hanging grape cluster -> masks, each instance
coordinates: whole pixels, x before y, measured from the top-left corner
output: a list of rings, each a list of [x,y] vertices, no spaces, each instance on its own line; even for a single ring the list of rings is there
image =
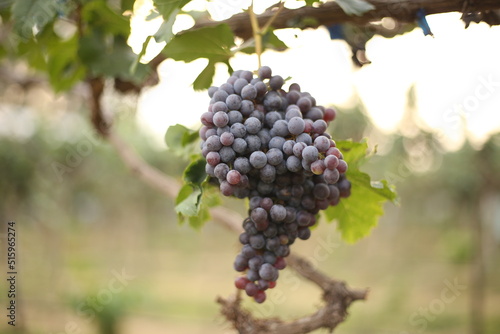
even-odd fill
[[[296,239],[307,240],[311,234],[310,227],[316,224],[318,212],[339,203],[340,198],[350,196],[350,183],[345,176],[347,165],[342,154],[326,130],[329,122],[335,120],[336,110],[316,105],[315,99],[308,92],[301,92],[299,84],[290,84],[288,92],[282,89],[285,82],[282,76],[274,75],[269,67],[264,66],[259,69],[256,77],[249,71],[236,71],[219,87],[211,87],[208,92],[211,99],[208,111],[201,115],[202,127],[200,131],[202,153],[206,160],[206,172],[213,183],[219,185],[222,195],[250,199],[249,216],[243,222],[244,231],[238,238],[243,246],[234,263],[234,269],[245,274],[235,280],[236,287],[243,290],[261,304],[266,298],[266,290],[274,287],[280,271],[286,267],[285,259],[290,253],[290,247]]]

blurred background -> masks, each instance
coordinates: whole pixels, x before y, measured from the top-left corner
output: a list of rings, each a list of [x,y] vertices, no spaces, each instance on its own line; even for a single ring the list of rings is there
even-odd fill
[[[353,245],[344,243],[332,223],[322,222],[309,241],[295,244],[292,251],[309,259],[333,278],[344,280],[352,287],[371,288],[368,301],[353,303],[347,320],[337,328],[336,333],[408,334],[413,333],[500,333],[500,325],[500,70],[498,66],[500,30],[481,23],[464,30],[457,13],[428,17],[436,38],[425,37],[419,30],[391,39],[375,38],[366,45],[372,64],[359,69],[350,63],[350,51],[343,41],[330,41],[326,29],[283,32],[282,38],[292,48],[284,53],[266,52],[262,60],[282,76],[290,76],[325,105],[337,105],[339,113],[329,130],[335,139],[367,139],[375,154],[364,169],[375,179],[386,179],[397,186],[400,205],[386,204],[385,214],[370,236]],[[111,146],[95,135],[88,120],[87,91],[78,85],[68,93],[55,94],[44,79],[34,75],[22,62],[0,63],[0,221],[16,220],[18,235],[18,333],[98,333],[102,334],[163,333],[234,333],[218,312],[215,297],[233,294],[233,260],[239,246],[237,236],[211,221],[199,231],[178,224],[171,199],[148,187],[130,173]],[[199,116],[209,102],[205,92],[193,92],[189,85],[204,66],[203,60],[187,64],[167,60],[159,67],[161,83],[138,96],[117,94],[109,84],[105,91],[104,108],[114,118],[116,131],[150,164],[178,179],[188,162],[170,154],[161,140],[167,127],[178,122],[197,129]],[[262,306],[248,301],[244,304],[261,317],[280,316],[288,320],[308,313],[320,306],[320,291],[286,268],[277,287]],[[255,69],[256,58],[238,54],[232,61],[233,68]],[[224,204],[244,215],[245,202],[225,199]],[[227,69],[218,67],[214,84],[220,84],[227,75]],[[319,61],[304,64],[301,59],[313,51]],[[0,333],[13,332],[2,320]],[[27,85],[25,78],[36,78]]]

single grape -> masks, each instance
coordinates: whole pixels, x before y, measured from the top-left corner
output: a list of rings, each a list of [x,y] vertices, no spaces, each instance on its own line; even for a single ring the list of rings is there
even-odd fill
[[[207,163],[214,167],[218,165],[220,162],[220,156],[218,152],[217,152],[212,151],[207,154],[206,159]]]
[[[253,297],[256,302],[260,304],[264,302],[266,299],[266,293],[264,291],[260,290],[258,291],[257,291]]]
[[[282,120],[282,117],[280,113],[276,111],[271,111],[265,114],[265,125],[270,128],[272,128],[275,122],[279,120]]]
[[[276,135],[283,137],[284,137],[288,136],[290,132],[289,133],[288,125],[287,121],[283,120],[279,120],[275,122],[272,129],[276,132]]]
[[[324,161],[319,159],[311,163],[311,170],[315,175],[319,175],[323,174],[323,173],[326,168]]]
[[[218,101],[212,105],[212,112],[215,113],[219,112],[219,111],[223,112],[227,112],[229,110],[228,107],[225,102],[221,101]]]
[[[243,78],[249,82],[253,79],[253,73],[250,71],[246,70],[242,70],[239,75],[240,78]]]
[[[236,94],[241,95],[241,94],[243,87],[244,87],[250,83],[246,80],[242,78],[238,78],[233,85],[234,90]]]
[[[328,155],[324,160],[324,161],[326,168],[334,170],[332,169],[336,169],[339,164],[339,159],[334,155]]]
[[[264,167],[267,163],[267,157],[265,153],[261,151],[254,151],[250,156],[249,160],[251,165],[255,168],[259,169]]]
[[[276,148],[270,148],[266,154],[267,158],[267,162],[271,165],[275,166],[281,163],[282,160],[283,162],[283,153],[280,149]]]
[[[229,94],[230,94],[230,95],[234,93],[234,89],[232,85],[232,84],[227,83],[223,83],[219,88],[220,90],[224,90],[225,91]]]
[[[206,148],[210,151],[219,151],[222,146],[219,136],[215,135],[211,135],[213,136],[208,137],[205,143]]]
[[[223,146],[219,151],[219,153],[221,161],[227,164],[231,164],[234,160],[236,156],[236,152],[229,146]]]
[[[255,296],[259,291],[259,290],[255,283],[251,282],[249,282],[245,287],[245,291],[248,296]]]
[[[322,119],[319,119],[313,122],[313,128],[314,132],[319,133],[317,134],[322,134],[326,131],[327,127],[327,123]]]
[[[247,135],[245,138],[245,139],[247,143],[247,151],[251,152],[255,152],[261,149],[261,141],[259,137],[255,135]]]
[[[249,173],[252,168],[249,161],[246,157],[239,157],[235,159],[234,164],[234,169],[238,171],[241,174],[245,174]]]
[[[300,98],[299,98],[296,104],[299,108],[302,113],[304,113],[310,110],[312,106],[312,103],[310,98],[308,97],[302,97]]]
[[[236,123],[232,125],[231,124],[230,131],[234,136],[236,138],[241,138],[245,137],[246,133],[246,128],[243,124],[239,123]]]
[[[235,124],[242,123],[243,121],[243,115],[237,110],[232,110],[228,112],[228,116],[229,120],[228,122],[229,126],[231,126]]]
[[[264,263],[261,267],[259,271],[259,276],[263,279],[268,281],[272,281],[277,275],[277,270],[272,264],[268,263]]]
[[[234,140],[234,135],[230,132],[224,132],[220,137],[220,141],[223,146],[229,146],[233,144]]]
[[[260,178],[262,182],[269,183],[269,184],[274,182],[276,175],[276,171],[275,167],[269,164],[267,164],[262,168],[260,170]]]
[[[220,192],[225,196],[229,196],[233,195],[234,191],[233,186],[225,180],[220,183]]]
[[[235,138],[233,144],[232,143],[232,148],[236,153],[240,154],[244,154],[247,148],[247,142],[242,138]]]
[[[297,136],[295,140],[296,140],[297,144],[298,142],[302,142],[304,143],[308,146],[312,144],[312,140],[311,136],[307,133],[301,133],[301,134]]]
[[[241,97],[246,100],[254,100],[257,96],[257,90],[253,85],[249,84],[242,88],[241,93]]]
[[[219,102],[225,102],[229,94],[225,91],[220,89],[216,91],[212,97],[213,104],[214,103],[221,101]]]
[[[257,235],[252,235],[249,240],[250,241],[250,245],[255,249],[261,249],[265,247],[265,243],[266,243],[264,236],[260,234],[255,234]]]
[[[324,177],[326,182],[329,184],[334,184],[339,180],[340,174],[338,170],[339,169],[326,169],[323,174]]]
[[[237,255],[234,264],[234,269],[239,272],[241,272],[245,270],[247,268],[248,264],[248,260],[240,254],[241,255]]]
[[[221,128],[227,125],[229,121],[229,117],[226,112],[220,111],[219,111],[215,113],[213,117],[213,121],[214,125],[220,128]]]
[[[323,136],[318,136],[314,141],[314,145],[318,150],[319,152],[323,153],[327,151],[330,147],[330,141],[327,137]]]
[[[272,71],[270,67],[268,66],[263,66],[258,69],[258,74],[259,78],[263,79],[267,79],[271,78],[272,74]]]
[[[337,169],[339,172],[340,173],[345,173],[347,171],[348,167],[347,163],[343,160],[339,160],[339,165],[338,163]]]
[[[258,118],[254,117],[249,117],[244,123],[247,133],[252,134],[256,134],[259,132],[262,127],[262,125]]]
[[[336,116],[336,111],[332,108],[326,108],[324,114],[324,119],[326,122],[330,122],[334,120],[335,120]]]
[[[276,222],[280,222],[284,220],[286,216],[286,211],[285,207],[279,204],[278,204],[271,206],[270,213],[271,219]]]
[[[215,165],[214,173],[216,177],[220,180],[225,180],[228,172],[229,172],[229,167],[227,164],[223,163],[219,163],[216,167]]]
[[[227,174],[226,179],[228,183],[232,185],[237,185],[239,182],[240,184],[241,174],[236,170],[230,170]]]
[[[319,153],[317,148],[313,146],[308,146],[304,148],[302,152],[302,159],[307,162],[310,163],[311,163],[317,160],[318,159],[318,155]]]
[[[303,119],[297,116],[292,118],[288,121],[288,131],[293,135],[298,135],[304,132],[305,127],[305,123]]]
[[[203,125],[207,126],[211,126],[210,127],[214,125],[213,120],[213,115],[215,115],[211,112],[206,112],[201,115],[200,119]]]
[[[245,289],[246,285],[250,282],[247,278],[243,277],[237,277],[239,278],[235,279],[235,287],[241,290]]]
[[[274,75],[276,76],[272,76],[269,81],[270,88],[273,90],[280,90],[284,83],[284,79],[280,76],[278,75]]]
[[[209,87],[208,92],[209,97],[212,98],[214,94],[219,88],[214,86],[210,86],[212,87]]]

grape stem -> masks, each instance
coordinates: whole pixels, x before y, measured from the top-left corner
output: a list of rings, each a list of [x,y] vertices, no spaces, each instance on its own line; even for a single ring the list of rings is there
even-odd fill
[[[258,60],[258,69],[262,66],[261,60],[261,56],[263,48],[262,41],[262,36],[266,34],[267,31],[270,27],[273,22],[278,16],[284,8],[284,2],[280,2],[278,8],[275,12],[264,25],[263,27],[259,27],[257,16],[254,11],[253,0],[248,10],[253,34],[255,46],[255,52],[257,56]]]
[[[262,67],[261,66],[262,43],[262,32],[259,26],[257,19],[257,17],[254,11],[253,0],[251,4],[249,7],[249,12],[250,20],[252,28],[255,45],[255,51],[257,55],[258,61],[258,68]]]

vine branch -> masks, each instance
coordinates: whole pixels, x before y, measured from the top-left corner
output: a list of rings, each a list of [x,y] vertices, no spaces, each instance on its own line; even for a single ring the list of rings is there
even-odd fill
[[[376,8],[366,13],[362,16],[348,16],[337,3],[333,1],[327,2],[317,7],[303,7],[296,9],[283,8],[277,11],[275,6],[268,9],[263,13],[256,16],[257,24],[262,27],[272,20],[272,24],[275,29],[292,28],[316,28],[322,25],[330,25],[338,23],[352,22],[361,25],[374,21],[378,21],[385,17],[390,17],[401,22],[415,22],[417,12],[421,7],[428,15],[449,12],[475,12],[492,10],[500,8],[500,1],[496,0],[469,1],[455,0],[366,0]],[[246,40],[253,36],[252,24],[248,19],[247,13],[239,13],[224,21],[214,21],[209,18],[200,19],[190,30],[217,25],[224,22],[229,25],[235,35]]]

